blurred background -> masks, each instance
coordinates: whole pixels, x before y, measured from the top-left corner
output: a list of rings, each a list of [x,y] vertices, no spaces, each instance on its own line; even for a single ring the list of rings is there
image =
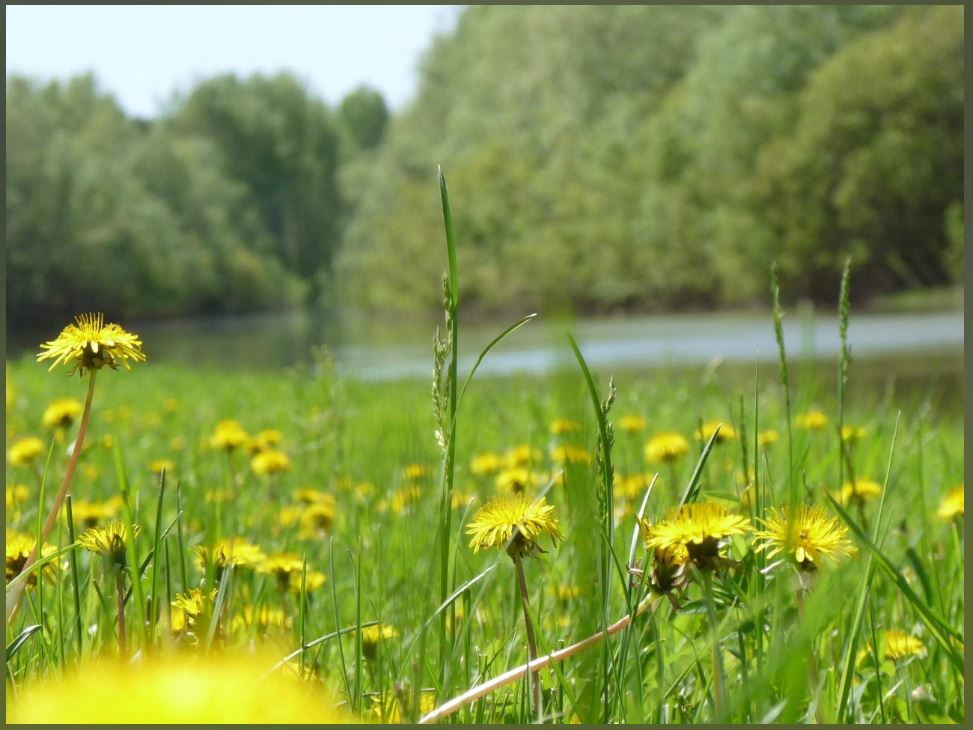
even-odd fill
[[[486,7],[20,7],[7,8],[6,181],[6,322],[9,354],[33,350],[77,313],[95,309],[143,334],[150,357],[249,367],[291,365],[322,343],[337,351],[340,365],[361,375],[429,374],[431,330],[441,316],[441,276],[446,264],[436,165],[442,164],[448,179],[458,240],[464,349],[484,343],[511,319],[536,310],[541,318],[488,364],[496,370],[543,370],[564,358],[563,323],[569,320],[596,365],[775,358],[768,281],[772,261],[778,265],[790,337],[806,356],[831,356],[837,347],[835,310],[841,266],[853,259],[851,337],[856,354],[963,363],[963,7],[812,6]]]

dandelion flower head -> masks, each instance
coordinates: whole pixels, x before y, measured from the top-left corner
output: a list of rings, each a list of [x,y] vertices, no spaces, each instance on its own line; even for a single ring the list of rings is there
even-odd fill
[[[254,456],[251,462],[251,470],[258,475],[273,475],[289,471],[291,463],[289,458],[286,453],[274,450],[267,450],[261,452]]]
[[[516,559],[531,554],[538,549],[537,540],[546,534],[553,540],[560,539],[562,535],[554,511],[554,506],[547,504],[545,497],[535,501],[525,495],[493,497],[476,514],[466,530],[471,537],[470,546],[476,552],[484,548],[507,548],[509,554]]]
[[[141,349],[142,343],[137,335],[127,332],[117,324],[104,322],[104,314],[92,313],[76,317],[75,322],[65,327],[56,339],[42,344],[37,360],[53,360],[49,371],[61,364],[69,366],[72,374],[77,371],[82,377],[88,370],[98,370],[106,365],[115,370],[120,363],[130,370],[130,362],[144,362],[146,358]]]
[[[761,542],[756,549],[767,551],[767,557],[772,558],[781,553],[792,559],[801,570],[812,571],[820,565],[822,559],[833,559],[854,554],[855,548],[847,538],[847,529],[836,519],[828,515],[822,507],[802,505],[796,512],[788,509],[779,510],[772,507],[766,520],[761,520],[766,529],[755,532],[755,537]]]
[[[925,648],[923,644],[919,639],[900,630],[888,630],[884,632],[885,644],[885,658],[895,662],[899,662],[914,656],[920,656],[925,654]]]
[[[671,550],[681,546],[687,550],[689,559],[702,568],[710,567],[721,558],[719,550],[726,538],[746,533],[750,528],[750,523],[746,518],[730,512],[726,505],[718,502],[690,503],[671,511],[665,519],[654,524],[643,521],[641,525],[646,548],[663,548]]]
[[[82,413],[82,406],[81,402],[74,398],[64,398],[52,401],[45,410],[42,417],[42,423],[45,428],[52,429],[65,429],[70,427],[73,423]]]
[[[653,436],[645,446],[645,459],[650,462],[674,462],[689,452],[689,441],[679,433],[671,432],[665,432]]]
[[[701,428],[696,431],[696,438],[701,441],[708,441],[719,428],[719,431],[716,437],[716,443],[721,443],[736,439],[736,432],[729,424],[718,421],[707,421],[702,424]]]
[[[828,424],[828,420],[823,412],[816,410],[812,410],[799,415],[795,419],[796,425],[801,428],[810,431],[820,431],[825,429]]]
[[[12,466],[26,466],[32,463],[45,452],[45,447],[43,442],[37,437],[27,437],[20,439],[13,444],[8,452],[8,458]]]

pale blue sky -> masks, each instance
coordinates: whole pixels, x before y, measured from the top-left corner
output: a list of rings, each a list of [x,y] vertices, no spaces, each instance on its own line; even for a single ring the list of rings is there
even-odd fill
[[[243,73],[290,70],[306,81],[314,92],[333,103],[362,82],[379,89],[393,108],[401,106],[415,91],[417,60],[436,32],[452,29],[459,8],[447,6],[6,6],[6,73],[22,73],[57,79],[92,70],[105,90],[112,92],[129,113],[152,117],[175,90],[185,90],[197,79],[228,71]]]

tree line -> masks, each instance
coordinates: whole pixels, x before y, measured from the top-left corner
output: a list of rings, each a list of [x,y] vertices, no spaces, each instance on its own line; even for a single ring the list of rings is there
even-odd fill
[[[586,312],[742,305],[765,300],[768,265],[778,262],[783,287],[791,296],[833,301],[835,274],[848,254],[856,261],[856,294],[867,295],[948,284],[961,276],[963,225],[963,16],[961,7],[699,6],[473,6],[463,11],[454,29],[436,37],[421,59],[417,94],[393,116],[379,93],[362,87],[332,107],[291,74],[213,77],[176,96],[151,120],[133,118],[89,75],[53,82],[7,76],[7,326],[97,307],[129,316],[243,312],[312,303],[343,304],[384,313],[438,307],[444,246],[434,166],[441,162],[448,174],[461,253],[463,306],[486,313],[560,306]]]

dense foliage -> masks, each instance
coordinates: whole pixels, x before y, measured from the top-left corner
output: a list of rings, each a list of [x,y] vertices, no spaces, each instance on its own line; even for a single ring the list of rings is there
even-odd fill
[[[7,77],[7,304],[11,324],[95,306],[130,315],[241,311],[323,300],[388,310],[438,306],[441,239],[438,200],[430,191],[437,161],[447,168],[455,194],[466,202],[455,223],[464,247],[465,304],[482,311],[564,306],[586,311],[749,303],[763,296],[768,262],[778,260],[785,290],[796,296],[832,297],[831,283],[846,255],[855,255],[861,296],[945,284],[959,278],[962,262],[963,9],[956,7],[680,7],[477,7],[464,10],[454,30],[437,37],[422,59],[418,92],[412,103],[392,117],[378,93],[360,88],[331,109],[291,75],[212,78],[172,100],[157,120],[133,120],[88,76],[52,83]]]

